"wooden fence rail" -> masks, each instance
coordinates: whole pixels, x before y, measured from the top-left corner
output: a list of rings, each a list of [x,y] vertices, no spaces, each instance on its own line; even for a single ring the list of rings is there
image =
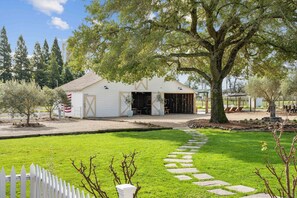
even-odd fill
[[[21,170],[21,174],[16,174],[15,168],[12,167],[10,175],[6,175],[4,168],[3,167],[0,173],[0,198],[6,198],[7,194],[11,198],[16,198],[17,192],[17,188],[16,186],[17,182],[20,182],[20,198],[26,198],[27,192],[26,183],[30,180],[30,188],[27,193],[30,194],[30,198],[90,198],[89,194],[85,195],[83,191],[81,191],[58,177],[53,175],[48,171],[42,168],[37,165],[32,164],[30,167],[30,173],[26,173],[24,165]],[[119,198],[132,198],[136,190],[136,187],[129,184],[116,185],[116,187],[118,192]],[[7,188],[6,183],[10,183],[10,191],[6,192]]]

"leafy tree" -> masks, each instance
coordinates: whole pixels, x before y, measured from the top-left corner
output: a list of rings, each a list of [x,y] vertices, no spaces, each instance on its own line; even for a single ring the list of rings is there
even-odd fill
[[[12,70],[11,53],[11,49],[8,40],[5,27],[3,27],[1,31],[0,40],[0,80],[4,81],[4,82],[12,79]]]
[[[46,66],[43,57],[40,45],[38,42],[35,45],[35,46],[32,59],[32,66],[35,71],[34,73],[34,77],[35,81],[41,88],[47,84],[47,75]]]
[[[64,84],[69,82],[73,80],[74,80],[73,74],[72,73],[69,67],[67,66],[63,68],[65,69],[64,70],[62,74],[63,80],[63,82]]]
[[[51,55],[49,69],[48,84],[50,88],[54,88],[59,86],[60,84],[61,86],[61,82],[62,82],[60,78],[59,69],[58,62],[57,64],[56,56],[54,52],[52,52]]]
[[[8,112],[13,114],[16,113],[22,114],[26,115],[27,119],[26,120],[27,125],[29,126],[30,122],[30,117],[35,111],[38,106],[42,104],[43,100],[40,87],[34,82],[27,82],[23,81],[19,82],[15,80],[11,81],[8,81],[0,87],[1,89],[0,93],[2,93],[0,100],[1,106]]]
[[[59,89],[51,89],[47,87],[44,87],[43,89],[43,93],[45,97],[44,100],[44,106],[47,111],[49,114],[50,119],[52,119],[52,114],[53,110],[57,108],[59,104],[63,104],[69,106],[72,104],[69,104],[69,100],[68,100],[66,92],[64,90],[57,88]]]
[[[282,85],[281,79],[278,78],[270,79],[266,77],[254,77],[250,78],[245,88],[246,91],[250,96],[255,97],[262,97],[269,103],[270,117],[275,117],[275,102],[281,95],[281,83]]]
[[[260,49],[271,49],[283,51],[283,55],[293,57],[296,53],[296,47],[288,47],[289,41],[285,38],[291,38],[296,32],[287,30],[288,22],[296,19],[296,3],[292,0],[263,0],[259,1],[253,0],[249,1],[243,0],[189,0],[185,1],[177,0],[164,0],[140,1],[136,0],[124,1],[110,0],[105,2],[93,1],[87,8],[89,15],[86,19],[87,24],[82,24],[68,41],[72,64],[78,68],[82,66],[91,68],[105,78],[116,81],[132,82],[137,81],[144,77],[151,77],[157,75],[169,75],[176,70],[186,72],[199,74],[209,82],[211,89],[211,103],[217,105],[212,105],[210,122],[216,122],[221,123],[228,122],[224,109],[222,94],[222,81],[238,65],[242,66],[246,57],[238,54],[255,54],[262,53]],[[289,25],[296,27],[296,22]]]
[[[50,57],[49,48],[47,41],[48,40],[45,40],[43,45],[42,52],[43,57],[44,61],[45,64],[48,65],[49,65],[50,61]]]
[[[28,82],[31,80],[31,72],[30,63],[28,57],[28,53],[26,45],[22,35],[21,35],[18,40],[17,43],[17,47],[15,52],[14,59],[15,64],[14,67],[15,79],[18,80],[24,80]]]
[[[63,69],[63,62],[62,55],[58,42],[57,38],[55,38],[52,46],[51,53],[51,54],[55,54],[56,61],[58,65],[59,73],[61,76]]]

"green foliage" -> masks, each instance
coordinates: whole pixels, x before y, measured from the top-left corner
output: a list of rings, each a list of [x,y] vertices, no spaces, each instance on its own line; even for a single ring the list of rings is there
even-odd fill
[[[45,61],[44,61],[40,45],[38,42],[35,45],[35,46],[32,59],[31,58],[31,62],[34,72],[34,77],[35,81],[41,88],[45,86],[47,83],[47,74]]]
[[[50,61],[50,56],[49,47],[47,41],[48,40],[45,40],[43,45],[42,52],[43,57],[44,61],[45,64],[48,65],[49,65]]]
[[[63,82],[64,84],[69,82],[75,79],[74,78],[74,77],[69,67],[67,65],[66,68],[65,66],[62,74],[63,80]]]
[[[17,42],[17,47],[15,52],[14,59],[15,64],[14,67],[15,79],[20,81],[22,80],[26,80],[24,81],[29,82],[31,79],[31,72],[30,63],[28,57],[28,53],[26,45],[24,40],[22,36],[20,36]]]
[[[30,120],[30,116],[34,113],[36,108],[43,103],[43,99],[40,88],[35,82],[27,82],[23,81],[19,82],[14,80],[12,81],[8,81],[0,87],[1,89],[0,93],[2,93],[0,96],[1,106],[8,112],[12,114],[17,113],[26,115],[27,119],[27,125],[29,125]]]
[[[44,99],[44,103],[43,103],[45,108],[49,113],[49,117],[52,118],[52,113],[54,109],[58,108],[59,103],[60,104],[63,104],[69,106],[71,106],[70,102],[67,97],[67,95],[64,90],[63,90],[59,88],[55,89],[51,89],[47,87],[44,87],[42,93],[43,91]]]
[[[245,88],[246,91],[250,96],[255,97],[263,97],[266,101],[270,102],[274,102],[275,101],[280,97],[281,93],[281,80],[277,78],[271,79],[270,79],[266,77],[252,77],[254,78],[250,78]]]
[[[297,5],[290,1],[275,0],[251,1],[240,0],[222,1],[213,0],[189,1],[172,0],[156,1],[144,1],[134,0],[126,1],[110,0],[105,2],[94,1],[86,7],[89,15],[86,19],[86,23],[82,25],[74,32],[74,36],[68,40],[68,45],[71,56],[71,65],[82,70],[91,68],[105,78],[111,81],[123,81],[129,83],[139,80],[144,77],[176,75],[176,71],[199,74],[211,84],[212,102],[218,104],[212,109],[211,120],[217,122],[224,122],[228,121],[225,115],[222,100],[222,81],[228,74],[238,75],[249,64],[249,60],[252,55],[256,55],[252,63],[260,63],[263,58],[267,59],[266,66],[270,69],[268,59],[276,54],[284,60],[291,59],[296,52],[293,48],[289,50],[286,44],[290,43],[290,39],[295,32],[286,30],[288,21],[295,20]],[[295,27],[296,23],[289,23]],[[279,38],[286,40],[281,42]]]
[[[54,88],[59,86],[59,84],[60,86],[62,81],[61,78],[59,71],[59,66],[57,62],[55,53],[53,51],[51,54],[49,69],[48,84],[48,85],[50,88]]]
[[[289,75],[288,78],[285,79],[282,85],[282,89],[284,97],[285,96],[296,96],[297,94],[297,71],[296,71],[291,74],[293,75]]]
[[[0,40],[0,80],[4,81],[4,82],[12,79],[12,70],[11,53],[11,49],[8,40],[5,27],[3,27],[1,31]]]
[[[54,53],[55,57],[58,67],[59,71],[60,76],[62,74],[63,68],[63,62],[62,55],[58,42],[57,38],[55,38],[51,49],[51,60]],[[61,81],[60,82],[61,84]]]

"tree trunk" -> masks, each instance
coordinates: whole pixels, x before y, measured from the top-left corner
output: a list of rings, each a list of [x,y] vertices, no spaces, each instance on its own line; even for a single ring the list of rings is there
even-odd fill
[[[272,101],[268,103],[270,104],[269,105],[270,117],[272,118],[276,117],[276,110],[275,103],[276,102]]]
[[[49,117],[51,121],[52,118],[52,110],[49,111]]]
[[[30,120],[30,114],[27,114],[27,117],[26,122],[27,126],[29,126]]]
[[[227,118],[224,110],[224,106],[222,92],[222,80],[217,80],[219,81],[213,81],[211,84],[211,115],[210,122],[213,123],[227,123],[229,122]]]

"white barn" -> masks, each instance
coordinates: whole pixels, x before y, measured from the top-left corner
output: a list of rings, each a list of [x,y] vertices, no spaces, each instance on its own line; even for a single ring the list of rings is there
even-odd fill
[[[108,117],[131,116],[136,114],[155,115],[163,115],[169,113],[196,113],[195,96],[195,91],[192,89],[176,81],[166,81],[162,78],[155,77],[149,80],[145,79],[139,82],[132,84],[126,84],[118,82],[110,82],[100,77],[92,72],[90,72],[79,78],[61,86],[62,89],[65,90],[71,100],[71,108],[69,107],[65,112],[65,116],[81,118],[96,117]]]

